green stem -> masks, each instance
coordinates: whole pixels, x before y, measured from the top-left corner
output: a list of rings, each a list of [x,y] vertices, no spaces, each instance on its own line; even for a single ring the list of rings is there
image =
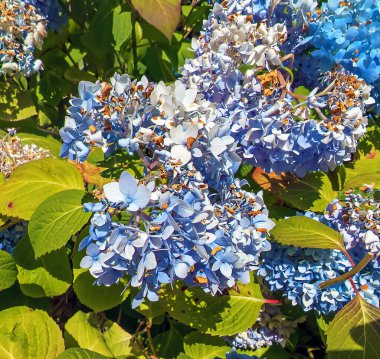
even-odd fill
[[[151,333],[150,328],[151,328],[151,324],[149,321],[146,326],[147,335],[149,344],[152,351],[153,355],[154,358],[158,358],[156,351],[156,350]]]
[[[373,256],[373,254],[369,253],[367,253],[358,264],[349,271],[340,276],[337,277],[324,282],[319,285],[320,289],[323,289],[330,286],[340,282],[342,282],[348,279],[358,273],[372,260]]]

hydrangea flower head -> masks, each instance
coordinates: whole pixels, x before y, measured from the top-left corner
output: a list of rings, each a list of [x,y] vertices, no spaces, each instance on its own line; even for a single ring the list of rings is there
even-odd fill
[[[41,60],[35,59],[33,55],[34,48],[42,49],[43,39],[47,36],[46,25],[44,19],[38,12],[35,7],[27,2],[20,0],[10,0],[2,2],[0,13],[0,74],[18,74],[28,76],[35,72],[40,70],[42,66]]]

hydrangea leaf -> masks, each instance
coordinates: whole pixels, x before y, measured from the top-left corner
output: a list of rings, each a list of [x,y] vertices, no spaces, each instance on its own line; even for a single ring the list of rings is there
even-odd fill
[[[300,210],[310,210],[318,212],[322,212],[325,208],[335,197],[335,193],[333,190],[332,184],[329,178],[325,173],[319,172],[312,173],[307,175],[301,179],[292,175],[282,174],[278,175],[273,173],[268,174],[258,167],[252,174],[253,179],[260,185],[260,187],[270,192],[278,198],[284,201],[289,205]]]
[[[376,149],[380,150],[380,129],[376,124],[371,126],[367,126],[366,132],[365,136],[361,137],[358,144],[358,150],[361,157],[364,158],[368,156],[371,156]]]
[[[145,301],[139,305],[135,310],[137,311],[146,317],[146,318],[151,319],[156,318],[164,314],[165,314],[165,312],[159,302],[155,302]]]
[[[335,317],[330,324],[327,330],[327,351],[329,359],[349,358],[352,359],[373,359],[380,358],[379,346],[380,336],[380,309],[373,306],[367,302],[362,298],[358,296],[349,302]]]
[[[181,7],[180,0],[147,0],[143,1],[137,0],[131,0],[134,7],[145,20],[149,23],[155,27],[160,31],[170,40],[180,20],[181,11]],[[158,13],[161,16],[157,16]]]
[[[119,283],[110,287],[94,285],[95,278],[91,276],[90,271],[87,271],[78,275],[74,282],[74,290],[80,302],[95,311],[98,312],[113,308],[120,304],[128,297],[129,293],[128,289],[124,291],[125,287],[124,283]]]
[[[4,183],[5,183],[6,179],[5,174],[4,173],[0,173],[0,185]]]
[[[13,258],[10,254],[4,251],[0,250],[0,290],[3,290],[9,288],[15,283],[17,276],[17,268]]]
[[[114,46],[115,42],[113,30],[113,25],[114,17],[119,13],[114,11],[119,5],[119,1],[111,0],[107,1],[100,1],[95,17],[94,15],[89,23],[87,31],[79,38],[83,44],[89,51],[98,65],[105,69],[113,68],[114,62]],[[131,24],[124,24],[126,28]]]
[[[346,165],[346,181],[345,188],[348,189],[352,187],[356,187],[365,184],[375,184],[376,188],[380,183],[379,179],[380,177],[380,153],[377,151],[373,151],[371,154],[357,161],[350,163]]]
[[[39,160],[33,161],[16,168],[7,182],[0,186],[0,191],[2,195],[0,198],[0,213],[7,216],[13,217],[17,217],[28,220],[30,219],[35,209],[46,199],[52,195],[61,191],[69,189],[83,189],[83,183],[81,175],[73,165],[65,161],[52,158],[46,158]]]
[[[181,334],[175,327],[171,322],[170,328],[168,331],[159,334],[154,337],[154,341],[156,348],[157,352],[161,358],[172,359],[177,357],[184,350],[183,343],[183,338]]]
[[[244,331],[256,321],[261,307],[264,302],[258,283],[251,283],[247,285],[239,285],[239,293],[235,291],[231,290],[228,295],[220,296],[213,296],[206,293],[201,288],[194,288],[182,290],[177,285],[173,291],[166,287],[160,295],[160,302],[168,313],[174,318],[179,321],[203,332],[215,335],[232,335]]]
[[[64,343],[61,332],[57,324],[50,318],[46,312],[39,310],[33,310],[24,306],[20,306],[7,309],[0,312],[0,357],[3,359],[26,358],[45,359],[55,359],[64,349]]]
[[[91,216],[90,212],[86,213],[83,209],[83,203],[90,200],[90,196],[86,196],[86,192],[83,190],[73,189],[59,192],[49,197],[38,206],[31,218],[28,228],[28,232],[30,239],[36,258],[38,258],[45,254],[58,249],[64,246],[73,234],[77,233],[88,221]]]
[[[228,353],[231,349],[222,338],[216,337],[196,331],[188,334],[184,337],[184,351],[187,356],[193,359],[212,359],[220,357],[221,358],[225,358],[227,351]]]
[[[27,91],[21,90],[8,82],[3,82],[0,91],[0,114],[1,120],[6,121],[18,121],[26,119],[38,114],[32,100],[31,93]]]
[[[126,356],[132,353],[133,345],[133,335],[126,332],[117,324],[109,320],[105,320],[104,315],[92,313],[86,313],[79,311],[69,319],[65,326],[65,336],[67,347],[79,347],[91,350],[97,353],[110,357]]]
[[[26,306],[33,309],[39,309],[47,311],[51,306],[50,298],[44,297],[46,298],[34,298],[26,296],[21,290],[19,283],[16,282],[13,286],[1,292],[0,297],[1,295],[0,306],[0,311],[16,306]]]
[[[87,349],[79,348],[71,348],[66,350],[57,357],[57,359],[106,359],[111,357],[105,356]]]
[[[114,9],[113,16],[113,22],[112,33],[114,38],[115,44],[115,50],[120,51],[121,46],[128,40],[132,33],[132,23],[131,12],[123,11],[122,6],[118,6]]]
[[[271,234],[276,241],[284,245],[291,245],[306,248],[335,249],[344,250],[344,247],[341,236],[338,232],[319,222],[304,216],[296,216],[278,221],[275,227],[271,230]]]
[[[41,257],[40,259],[36,260],[34,254],[32,246],[28,237],[24,237],[18,244],[14,252],[14,256],[18,271],[17,278],[19,282],[21,290],[25,295],[35,298],[56,296],[65,293],[71,284],[72,280],[72,274],[69,260],[65,249],[61,249],[50,253]]]
[[[82,259],[86,254],[85,250],[78,252],[76,246],[73,262],[74,285],[73,286],[75,292],[80,302],[96,312],[107,310],[115,307],[123,302],[128,296],[130,292],[129,289],[125,290],[125,283],[120,283],[108,287],[94,284],[95,278],[89,273],[88,269],[80,268],[80,263]],[[77,239],[77,246],[83,238],[84,234],[88,234],[89,227],[85,227],[81,232],[81,234]]]
[[[28,145],[35,144],[36,146],[50,151],[50,152],[53,156],[58,157],[60,152],[61,144],[60,142],[53,137],[49,135],[50,136],[42,136],[29,133],[24,133],[18,132],[17,135],[21,140],[22,144],[30,144]]]
[[[339,165],[334,171],[330,171],[328,172],[328,176],[331,182],[334,191],[340,191],[344,189],[346,178],[346,170],[344,166],[345,165]]]

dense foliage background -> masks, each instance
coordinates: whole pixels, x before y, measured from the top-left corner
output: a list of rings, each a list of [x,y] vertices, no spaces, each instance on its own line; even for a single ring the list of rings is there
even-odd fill
[[[105,159],[103,152],[95,149],[84,163],[59,158],[61,143],[59,129],[63,127],[71,98],[78,96],[79,81],[108,81],[116,73],[127,73],[135,80],[145,75],[150,81],[172,83],[177,79],[186,59],[194,57],[190,39],[198,36],[212,8],[210,1],[182,1],[181,6],[174,0],[72,0],[61,2],[61,17],[57,26],[50,27],[41,49],[35,49],[34,55],[44,63],[40,70],[29,77],[3,73],[0,84],[0,128],[2,156],[10,147],[13,155],[27,144],[43,148],[34,161],[12,168],[12,175],[0,172],[0,357],[5,358],[169,358],[192,359],[224,358],[236,342],[235,336],[253,326],[270,328],[272,322],[284,330],[278,341],[260,332],[269,345],[257,348],[238,349],[238,353],[263,358],[323,358],[328,354],[329,358],[380,358],[379,332],[379,309],[358,297],[345,306],[333,320],[334,314],[318,314],[316,310],[304,311],[277,292],[263,291],[265,275],[257,278],[251,275],[251,283],[237,286],[213,296],[197,288],[189,288],[182,283],[164,286],[158,302],[145,301],[134,310],[131,304],[138,290],[127,286],[126,278],[111,287],[94,285],[94,279],[88,271],[79,265],[86,251],[78,251],[79,244],[89,233],[91,213],[83,211],[83,203],[95,201],[93,196],[105,184],[118,179],[125,169],[141,178],[141,160],[119,151]],[[350,191],[378,189],[380,172],[380,134],[375,115],[371,115],[365,136],[360,139],[357,151],[352,158],[332,171],[308,173],[301,178],[293,174],[265,173],[261,168],[246,164],[239,167],[238,178],[248,180],[251,193],[261,191],[271,219],[277,223],[271,238],[285,245],[332,250],[345,250],[339,234],[323,224],[295,217],[298,212],[309,211],[320,213],[336,198],[344,199]],[[262,306],[274,308],[269,320],[256,323]],[[379,287],[379,278],[361,285]],[[14,162],[15,167],[28,155],[24,148],[24,154]],[[374,201],[380,200],[376,190],[370,193]],[[298,88],[298,94],[310,93],[306,88]]]

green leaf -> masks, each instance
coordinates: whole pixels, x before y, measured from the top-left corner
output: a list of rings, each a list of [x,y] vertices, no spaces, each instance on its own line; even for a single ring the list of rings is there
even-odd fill
[[[64,349],[64,343],[61,332],[57,324],[50,318],[46,312],[39,310],[34,311],[27,307],[14,307],[0,312],[0,357],[3,359],[17,359],[22,358],[45,359],[55,359]]]
[[[21,290],[25,295],[35,298],[44,297],[50,297],[60,295],[66,292],[72,281],[72,274],[69,260],[65,249],[58,250],[41,257],[36,261],[32,247],[28,237],[24,237],[18,244],[15,250],[14,255],[18,270],[17,278],[19,282]]]
[[[15,283],[17,276],[17,270],[16,265],[11,255],[8,253],[4,251],[0,250],[0,290],[3,290],[9,288]]]
[[[358,295],[346,305],[335,317],[330,324],[327,331],[327,351],[329,359],[373,359],[380,358],[379,344],[380,338],[380,309],[373,306]]]
[[[113,31],[114,9],[119,6],[119,1],[113,0],[109,0],[107,1],[101,1],[96,13],[89,23],[88,28],[80,38],[82,43],[90,52],[95,62],[108,71],[109,69],[113,67],[114,61],[114,38]],[[127,28],[129,24],[125,24]]]
[[[91,351],[87,349],[79,348],[71,348],[66,350],[57,357],[57,359],[105,359],[110,358],[95,352]]]
[[[205,293],[201,288],[194,288],[182,290],[177,286],[173,291],[166,287],[160,295],[160,302],[165,310],[175,319],[205,333],[216,335],[232,335],[247,330],[257,319],[261,307],[264,302],[258,283],[253,282],[247,285],[239,285],[239,293],[230,290],[229,295],[215,296]]]
[[[81,175],[75,166],[65,161],[51,158],[42,159],[30,162],[16,168],[6,183],[0,186],[1,197],[0,198],[0,213],[7,216],[13,217],[17,217],[28,220],[30,219],[35,209],[47,198],[56,193],[69,189],[83,189],[83,181]]]
[[[373,122],[371,126],[367,126],[365,135],[360,138],[358,146],[359,154],[360,152],[361,157],[363,157],[369,154],[373,153],[373,151],[377,149],[380,150],[380,127],[375,123],[377,122],[369,120],[369,123]]]
[[[41,79],[38,85],[36,90],[36,94],[41,103],[47,103],[51,106],[57,106],[61,102],[63,98],[74,90],[74,84],[66,80],[53,70],[46,70],[41,73]],[[62,76],[64,73],[62,71]]]
[[[326,207],[335,197],[332,187],[332,185],[327,175],[323,173],[314,173],[306,175],[303,179],[298,179],[295,183],[290,183],[281,193],[283,200],[292,206],[301,210],[309,210],[319,212],[323,212]]]
[[[327,174],[320,172],[315,172],[307,175],[301,179],[295,176],[283,174],[277,175],[273,173],[267,174],[258,168],[252,174],[253,179],[265,190],[269,191],[280,200],[285,202],[292,207],[302,210],[309,210],[319,212],[323,212],[326,206],[335,198],[335,194],[333,190],[332,184]]]
[[[188,334],[184,338],[184,348],[185,354],[189,357],[193,359],[207,359],[224,358],[226,357],[226,353],[230,351],[231,349],[222,338],[216,337],[202,333],[196,331]]]
[[[29,297],[25,295],[21,291],[19,283],[16,282],[13,286],[5,290],[0,292],[0,311],[11,307],[20,306],[27,306],[31,308],[36,309],[49,310],[51,307],[50,298],[37,298],[39,299]]]
[[[171,322],[170,328],[168,331],[159,334],[154,337],[154,344],[155,342],[157,352],[161,358],[170,359],[176,358],[184,349],[182,336]]]
[[[79,70],[79,69],[75,67],[72,67],[65,71],[64,75],[65,79],[75,83],[79,83],[81,81],[85,81],[96,82],[96,77],[88,72],[83,70]]]
[[[65,336],[66,342],[69,347],[78,346],[85,349],[88,349],[100,354],[111,357],[116,357],[131,354],[133,346],[133,335],[126,332],[117,324],[105,318],[104,315],[92,313],[86,313],[78,311],[73,317],[69,319],[65,326]]]
[[[271,231],[271,236],[273,236],[276,241],[284,245],[291,245],[306,248],[335,249],[344,250],[344,247],[341,236],[338,232],[319,222],[304,216],[296,216],[278,221],[275,227]]]
[[[30,91],[21,90],[15,86],[10,84],[6,82],[2,82],[0,88],[0,116],[1,120],[6,121],[18,121],[26,119],[31,117],[37,114],[37,112],[32,99]]]
[[[137,311],[143,315],[147,318],[151,320],[164,314],[166,313],[158,301],[154,302],[148,301],[143,301],[135,310]]]
[[[129,293],[128,289],[124,291],[125,287],[124,283],[119,283],[110,287],[94,285],[95,278],[87,271],[78,275],[74,282],[74,290],[80,302],[96,312],[104,311],[115,307],[123,302],[128,297]]]
[[[329,318],[323,315],[317,314],[315,311],[314,313],[319,332],[322,340],[325,345],[326,345],[326,341],[327,337],[326,336],[326,332],[328,328],[329,324],[330,321],[331,323],[331,318]]]
[[[155,27],[165,35],[170,40],[180,20],[181,11],[181,7],[180,0],[131,0],[133,6],[146,21]]]
[[[114,50],[119,51],[121,47],[130,37],[132,33],[132,21],[131,12],[123,11],[121,6],[117,6],[114,10],[113,15],[113,23],[112,32],[114,39],[115,45]]]
[[[346,165],[346,181],[345,188],[348,189],[354,187],[362,186],[364,184],[370,184],[374,183],[375,187],[379,187],[380,183],[380,152],[376,151],[371,155],[366,158],[360,159],[357,161],[347,164]]]
[[[46,136],[46,137],[28,133],[19,133],[18,131],[17,136],[21,139],[23,144],[34,144],[38,147],[40,147],[44,149],[49,150],[52,155],[56,157],[60,157],[59,156],[61,145],[61,143],[50,135]]]
[[[334,191],[340,191],[344,189],[345,182],[346,180],[346,170],[344,166],[345,165],[340,165],[333,171],[329,171],[327,174],[331,182]]]
[[[36,258],[62,247],[66,244],[70,237],[79,231],[87,223],[91,216],[91,212],[85,212],[83,208],[83,203],[90,200],[90,195],[86,196],[86,192],[83,190],[73,189],[59,192],[51,196],[41,203],[34,212],[30,220],[28,228],[28,232],[30,239]]]

